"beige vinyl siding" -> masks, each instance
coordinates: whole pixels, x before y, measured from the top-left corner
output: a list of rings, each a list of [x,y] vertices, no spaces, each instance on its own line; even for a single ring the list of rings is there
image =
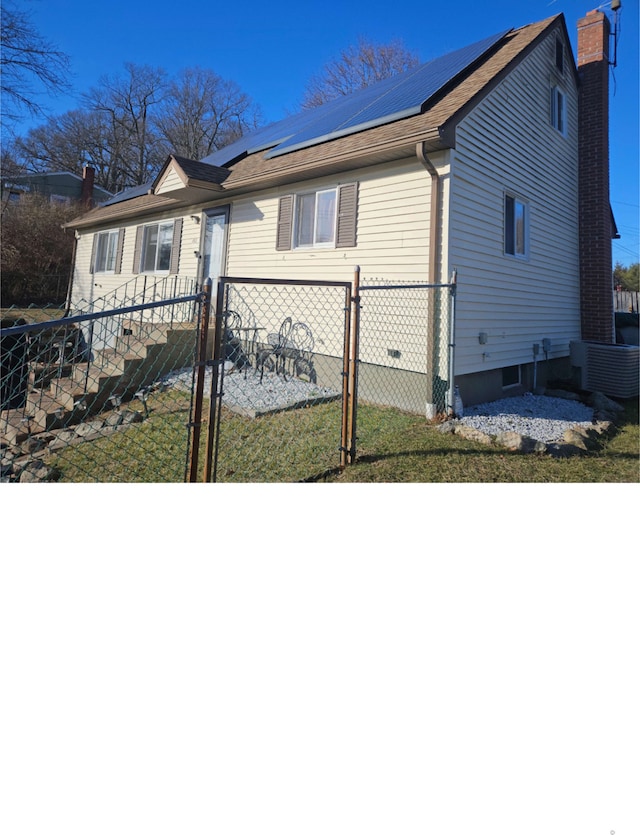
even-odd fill
[[[361,267],[363,277],[374,276],[390,281],[425,280],[428,262],[429,238],[430,177],[415,159],[388,166],[382,166],[351,172],[340,181],[332,177],[306,182],[296,189],[273,190],[254,198],[238,199],[232,204],[228,257],[228,274],[241,276],[291,278],[321,278],[337,280],[351,280],[356,264]],[[279,197],[283,194],[315,190],[357,181],[359,185],[357,229],[357,246],[353,248],[322,248],[276,251],[276,229]]]
[[[577,93],[573,76],[567,66],[562,84],[567,102],[567,134],[564,138],[550,123],[549,91],[555,80],[555,33],[547,39],[458,126],[453,157],[449,231],[449,262],[459,270],[456,318],[456,371],[459,375],[533,361],[533,344],[551,338],[551,357],[568,355],[570,340],[580,337],[577,195]],[[527,202],[529,215],[528,254],[526,260],[504,255],[504,204],[505,192]],[[478,332],[487,332],[488,340],[484,346],[479,343]]]
[[[228,275],[259,278],[316,279],[352,281],[356,265],[361,267],[361,283],[388,283],[426,282],[428,278],[431,178],[416,158],[385,166],[379,166],[348,172],[341,182],[358,182],[358,194],[356,247],[276,250],[278,207],[280,197],[285,194],[304,192],[341,185],[336,179],[325,178],[306,182],[295,189],[289,188],[267,192],[255,198],[238,199],[232,204],[228,250]],[[304,294],[305,320],[313,330],[318,352],[336,355],[341,352],[342,300],[334,291],[290,291],[279,287],[277,304],[271,310],[264,304],[254,304],[263,332],[275,331],[286,314],[301,309],[301,299]],[[388,317],[377,317],[369,307],[369,326],[379,331],[381,338],[365,350],[364,361],[423,371],[425,364],[427,331],[416,336],[400,323]],[[413,311],[428,297],[415,298],[415,293],[406,293],[405,305]],[[402,360],[390,360],[386,348],[401,350]],[[422,341],[424,353],[416,357],[416,347]],[[243,298],[248,299],[252,293],[245,289]],[[388,340],[381,336],[390,331]]]
[[[77,244],[72,297],[72,302],[75,307],[82,307],[81,303],[109,295],[133,280],[139,274],[134,268],[134,252],[137,227],[149,222],[153,223],[183,218],[180,252],[180,277],[196,277],[198,268],[197,254],[199,250],[201,225],[192,219],[193,210],[183,209],[184,214],[178,215],[167,213],[122,224],[115,224],[110,227],[101,227],[96,233],[112,228],[125,228],[122,255],[122,271],[118,274],[90,274],[90,265],[94,231],[82,232]]]
[[[184,189],[185,185],[177,172],[172,165],[167,171],[163,179],[155,193],[159,195],[180,189]]]

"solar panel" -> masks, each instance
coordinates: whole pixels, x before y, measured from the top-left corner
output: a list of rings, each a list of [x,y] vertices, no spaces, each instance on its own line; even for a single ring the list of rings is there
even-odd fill
[[[305,126],[300,124],[294,134],[281,141],[266,154],[267,158],[279,155],[378,125],[392,122],[405,117],[419,114],[426,102],[503,38],[510,29],[428,62],[413,70],[371,86],[339,100],[339,105],[331,111],[325,111],[323,106],[316,109],[316,118]]]
[[[128,188],[115,194],[112,198],[101,204],[101,206],[107,206],[128,200],[129,199],[147,194],[153,184],[153,180],[151,182],[141,185]]]

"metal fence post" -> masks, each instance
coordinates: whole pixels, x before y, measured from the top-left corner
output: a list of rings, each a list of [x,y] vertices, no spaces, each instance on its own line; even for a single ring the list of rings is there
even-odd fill
[[[195,400],[193,420],[191,426],[193,433],[190,454],[189,483],[197,482],[198,463],[200,443],[206,362],[206,355],[208,336],[208,328],[212,287],[212,281],[209,277],[204,283],[200,305],[199,318],[199,333],[197,366]]]
[[[203,480],[206,484],[216,479],[217,461],[217,434],[216,430],[217,419],[220,409],[218,402],[219,373],[220,365],[224,360],[222,347],[223,341],[224,319],[223,314],[224,298],[226,285],[221,277],[218,281],[214,325],[214,332],[209,421]]]
[[[451,274],[449,288],[450,301],[449,320],[449,393],[448,391],[449,402],[447,405],[447,413],[450,415],[454,410],[455,374],[455,310],[457,283],[457,269],[454,268]]]
[[[355,464],[356,451],[357,408],[358,390],[359,341],[360,333],[360,267],[358,266],[354,269],[353,292],[351,300],[352,312],[351,351],[349,365],[349,430],[348,463]]]
[[[342,414],[340,456],[340,468],[344,469],[348,461],[348,455],[350,447],[349,431],[351,410],[350,395],[350,357],[351,335],[352,303],[352,288],[348,285],[345,289],[344,324],[343,364],[342,379]]]

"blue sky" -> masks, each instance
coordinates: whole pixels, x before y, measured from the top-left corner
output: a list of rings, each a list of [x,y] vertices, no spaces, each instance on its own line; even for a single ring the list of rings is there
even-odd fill
[[[170,74],[195,65],[211,68],[222,77],[235,81],[261,108],[266,121],[275,121],[297,110],[308,79],[361,35],[382,43],[398,38],[424,61],[502,31],[564,13],[575,56],[577,20],[594,7],[609,11],[610,2],[601,4],[594,0],[487,0],[483,3],[460,0],[455,4],[405,0],[396,6],[376,0],[365,3],[344,1],[334,8],[324,3],[286,0],[270,3],[247,0],[235,7],[219,7],[206,0],[192,0],[187,5],[161,0],[112,0],[107,4],[73,0],[18,0],[19,5],[31,10],[38,30],[71,57],[74,88],[79,95],[105,75],[118,72],[126,61],[164,67]],[[626,264],[639,260],[639,162],[638,157],[639,45],[638,0],[622,0],[617,66],[611,73],[611,201],[622,240],[614,242],[613,258]],[[73,96],[49,100],[51,113],[62,112],[78,105]]]

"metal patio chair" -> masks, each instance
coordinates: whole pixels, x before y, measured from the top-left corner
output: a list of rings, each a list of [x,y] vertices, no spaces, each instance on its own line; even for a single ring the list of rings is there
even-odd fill
[[[318,379],[313,363],[314,338],[310,328],[305,322],[297,322],[292,326],[288,344],[284,352],[290,363],[290,367],[293,375],[308,382],[315,383]]]
[[[291,317],[287,317],[280,326],[278,333],[271,333],[267,334],[267,346],[258,352],[257,363],[260,373],[260,382],[262,382],[265,369],[278,375],[281,371],[286,381],[286,371],[285,367],[286,359],[285,351],[287,347],[292,327],[292,321]]]

